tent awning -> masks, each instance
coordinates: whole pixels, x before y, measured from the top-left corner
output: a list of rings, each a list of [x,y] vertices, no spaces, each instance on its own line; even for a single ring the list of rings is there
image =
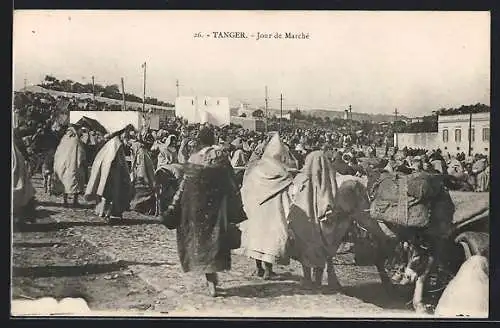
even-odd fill
[[[83,116],[82,118],[75,123],[75,125],[82,126],[84,126],[92,130],[103,133],[103,134],[107,134],[108,132],[104,126],[96,120]]]

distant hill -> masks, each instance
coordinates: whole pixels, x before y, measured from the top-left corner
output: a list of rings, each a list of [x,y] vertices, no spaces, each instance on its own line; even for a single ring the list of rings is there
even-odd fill
[[[396,119],[394,115],[386,114],[373,114],[356,112],[352,112],[352,119],[358,121],[372,121],[376,123],[387,122],[392,122]],[[303,113],[306,114],[310,114],[316,117],[329,117],[330,119],[337,118],[344,118],[345,112],[343,111],[338,111],[318,109],[311,110],[304,110]],[[399,115],[397,120],[404,120],[409,118],[405,116]]]
[[[394,115],[384,114],[372,114],[366,113],[352,112],[352,116],[353,120],[360,121],[372,121],[376,123],[387,122],[393,122],[396,117]],[[310,115],[315,117],[319,117],[323,118],[328,117],[331,119],[337,118],[344,119],[344,112],[340,111],[320,109],[312,109],[310,110],[300,110],[305,115]],[[278,117],[280,114],[280,109],[269,109],[269,113],[272,115],[273,114]],[[238,112],[238,108],[231,108],[231,115],[236,116]],[[407,116],[398,115],[398,120],[405,120],[409,119]],[[293,111],[288,110],[284,110],[282,114],[286,114]]]

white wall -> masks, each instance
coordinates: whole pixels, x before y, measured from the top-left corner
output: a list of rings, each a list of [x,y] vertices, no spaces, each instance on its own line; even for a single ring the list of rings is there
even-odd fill
[[[75,123],[84,116],[96,120],[104,126],[108,131],[110,133],[117,131],[123,128],[128,124],[132,124],[137,131],[142,127],[143,122],[141,113],[134,111],[70,111],[70,123]],[[151,118],[150,123],[150,128],[155,130],[159,129],[159,116],[154,114],[146,114]]]
[[[394,135],[394,144],[396,144],[396,138],[399,149],[406,147],[411,148],[422,148],[430,150],[435,149],[439,147],[438,142],[438,132],[431,132],[429,133],[399,133]]]
[[[179,116],[186,120],[190,123],[199,123],[200,119],[199,114],[197,108],[197,100],[193,97],[177,97],[175,103],[175,112],[176,116]]]
[[[206,119],[203,123],[207,122],[218,126],[230,124],[230,116],[229,99],[224,97],[213,98],[207,97],[199,98],[199,109],[201,113],[206,113]]]
[[[232,116],[231,119],[231,123],[237,125],[241,125],[243,129],[246,129],[254,131],[264,131],[265,129],[265,124],[263,120],[259,119],[244,117],[238,117]]]
[[[176,99],[175,106],[176,116],[179,116],[185,119],[190,123],[210,123],[218,126],[230,124],[230,116],[229,99],[225,97],[179,97]]]
[[[467,154],[469,145],[468,139],[469,123],[470,114],[461,114],[455,115],[438,116],[438,134],[439,132],[438,142],[444,153],[450,153],[453,155],[462,151]],[[473,135],[471,143],[472,154],[478,153],[485,154],[489,154],[490,148],[490,139],[483,140],[483,129],[490,129],[490,113],[476,113],[472,115],[472,123]],[[456,130],[460,130],[460,138],[456,140],[455,137]],[[448,141],[444,137],[445,131],[448,131]]]

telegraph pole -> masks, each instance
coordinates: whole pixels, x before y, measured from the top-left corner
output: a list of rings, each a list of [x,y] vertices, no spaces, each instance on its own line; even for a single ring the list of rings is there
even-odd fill
[[[181,96],[180,95],[179,88],[179,81],[177,78],[176,83],[177,97]]]
[[[347,110],[349,110],[348,114],[349,124],[350,138],[354,138],[353,135],[353,131],[352,114],[352,105],[349,105],[349,109]]]
[[[268,88],[269,87],[265,86],[265,131],[267,134],[268,130]]]
[[[143,106],[142,110],[144,114],[145,111],[145,105],[146,87],[146,62],[144,62],[143,67],[144,71],[143,80]]]
[[[122,77],[121,79],[122,93],[123,109],[121,110],[126,111],[126,102],[125,95],[124,82],[124,78]]]
[[[396,122],[397,124],[397,119],[398,111],[396,107],[394,113],[395,113],[394,130],[396,138],[395,147],[398,148],[399,148],[398,145],[398,136]]]
[[[280,111],[279,128],[279,133],[281,134],[282,115],[283,113],[283,95],[281,92],[280,97]]]
[[[469,127],[468,149],[468,155],[471,156],[472,154],[472,112],[470,112],[469,115]]]
[[[27,85],[27,80],[25,77],[24,82],[24,89],[26,89]]]
[[[92,86],[93,100],[95,106],[95,80],[93,75],[92,78]]]

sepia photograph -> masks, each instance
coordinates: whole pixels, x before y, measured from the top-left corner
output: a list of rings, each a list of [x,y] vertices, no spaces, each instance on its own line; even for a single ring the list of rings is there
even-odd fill
[[[468,319],[489,318],[490,201],[490,11],[274,11],[158,10],[13,10],[11,185],[11,316],[167,317],[282,318],[453,318]]]

